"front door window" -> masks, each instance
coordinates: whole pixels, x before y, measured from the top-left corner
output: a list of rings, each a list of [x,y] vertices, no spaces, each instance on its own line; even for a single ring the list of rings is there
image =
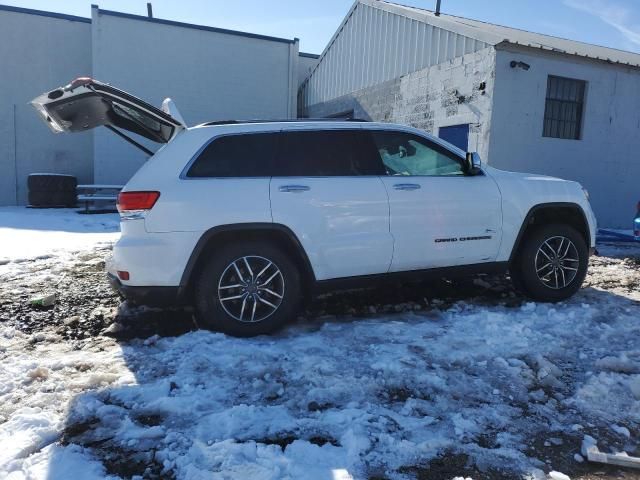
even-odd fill
[[[405,132],[380,131],[372,133],[381,158],[384,164],[387,174],[393,176],[457,176],[464,175],[462,160],[439,145],[429,142],[425,139]]]

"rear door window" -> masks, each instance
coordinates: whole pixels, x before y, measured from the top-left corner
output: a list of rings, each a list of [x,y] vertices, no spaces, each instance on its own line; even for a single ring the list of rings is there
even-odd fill
[[[215,139],[204,149],[190,167],[186,176],[190,178],[217,177],[268,177],[272,175],[273,162],[278,136],[277,132],[267,133],[244,134],[224,136]]]
[[[362,130],[324,130],[320,131],[291,131],[283,133],[272,176],[291,176],[314,177],[380,175],[384,175],[385,171],[370,133]]]

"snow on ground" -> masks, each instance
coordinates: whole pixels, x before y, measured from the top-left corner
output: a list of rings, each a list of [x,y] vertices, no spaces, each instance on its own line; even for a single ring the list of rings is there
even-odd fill
[[[117,214],[97,215],[81,215],[72,209],[26,209],[22,207],[0,207],[0,266],[44,257],[57,253],[78,251],[89,248],[102,242],[113,242],[117,237],[119,230],[119,219]]]
[[[429,286],[414,287],[393,295],[386,292],[335,295],[320,301],[296,323],[276,336],[239,340],[212,332],[193,330],[188,313],[135,311],[119,305],[103,280],[100,263],[109,249],[93,244],[105,238],[76,232],[73,240],[83,251],[50,253],[50,257],[19,263],[0,277],[0,478],[123,478],[236,479],[487,478],[614,478],[615,472],[587,464],[579,454],[584,436],[597,438],[601,451],[620,450],[637,455],[640,414],[640,248],[629,245],[602,245],[583,290],[571,301],[555,305],[533,303],[519,297],[498,280],[446,285],[435,300]],[[23,303],[53,276],[61,278],[59,303],[51,310],[32,310]],[[112,227],[103,216],[81,217],[93,232]],[[10,211],[16,223],[41,222],[32,212]],[[51,224],[75,220],[70,213],[51,213]],[[119,335],[105,335],[110,324],[123,328]],[[37,233],[45,243],[48,233]]]

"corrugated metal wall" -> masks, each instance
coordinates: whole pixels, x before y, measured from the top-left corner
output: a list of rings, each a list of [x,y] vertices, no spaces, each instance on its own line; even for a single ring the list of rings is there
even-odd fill
[[[486,43],[403,16],[364,4],[359,3],[351,11],[349,17],[335,37],[318,65],[302,88],[301,96],[305,106],[313,105],[333,99],[354,91],[387,81],[397,77],[488,47]]]

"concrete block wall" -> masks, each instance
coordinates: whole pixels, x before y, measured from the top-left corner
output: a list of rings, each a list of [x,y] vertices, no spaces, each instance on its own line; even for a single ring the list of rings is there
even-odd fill
[[[353,110],[354,117],[373,121],[405,124],[424,130],[437,136],[441,127],[462,124],[470,124],[469,149],[478,151],[484,159],[489,159],[489,141],[491,129],[492,103],[495,68],[495,48],[489,47],[479,51],[382,83],[324,103],[309,106],[304,113],[311,118],[333,116]]]

